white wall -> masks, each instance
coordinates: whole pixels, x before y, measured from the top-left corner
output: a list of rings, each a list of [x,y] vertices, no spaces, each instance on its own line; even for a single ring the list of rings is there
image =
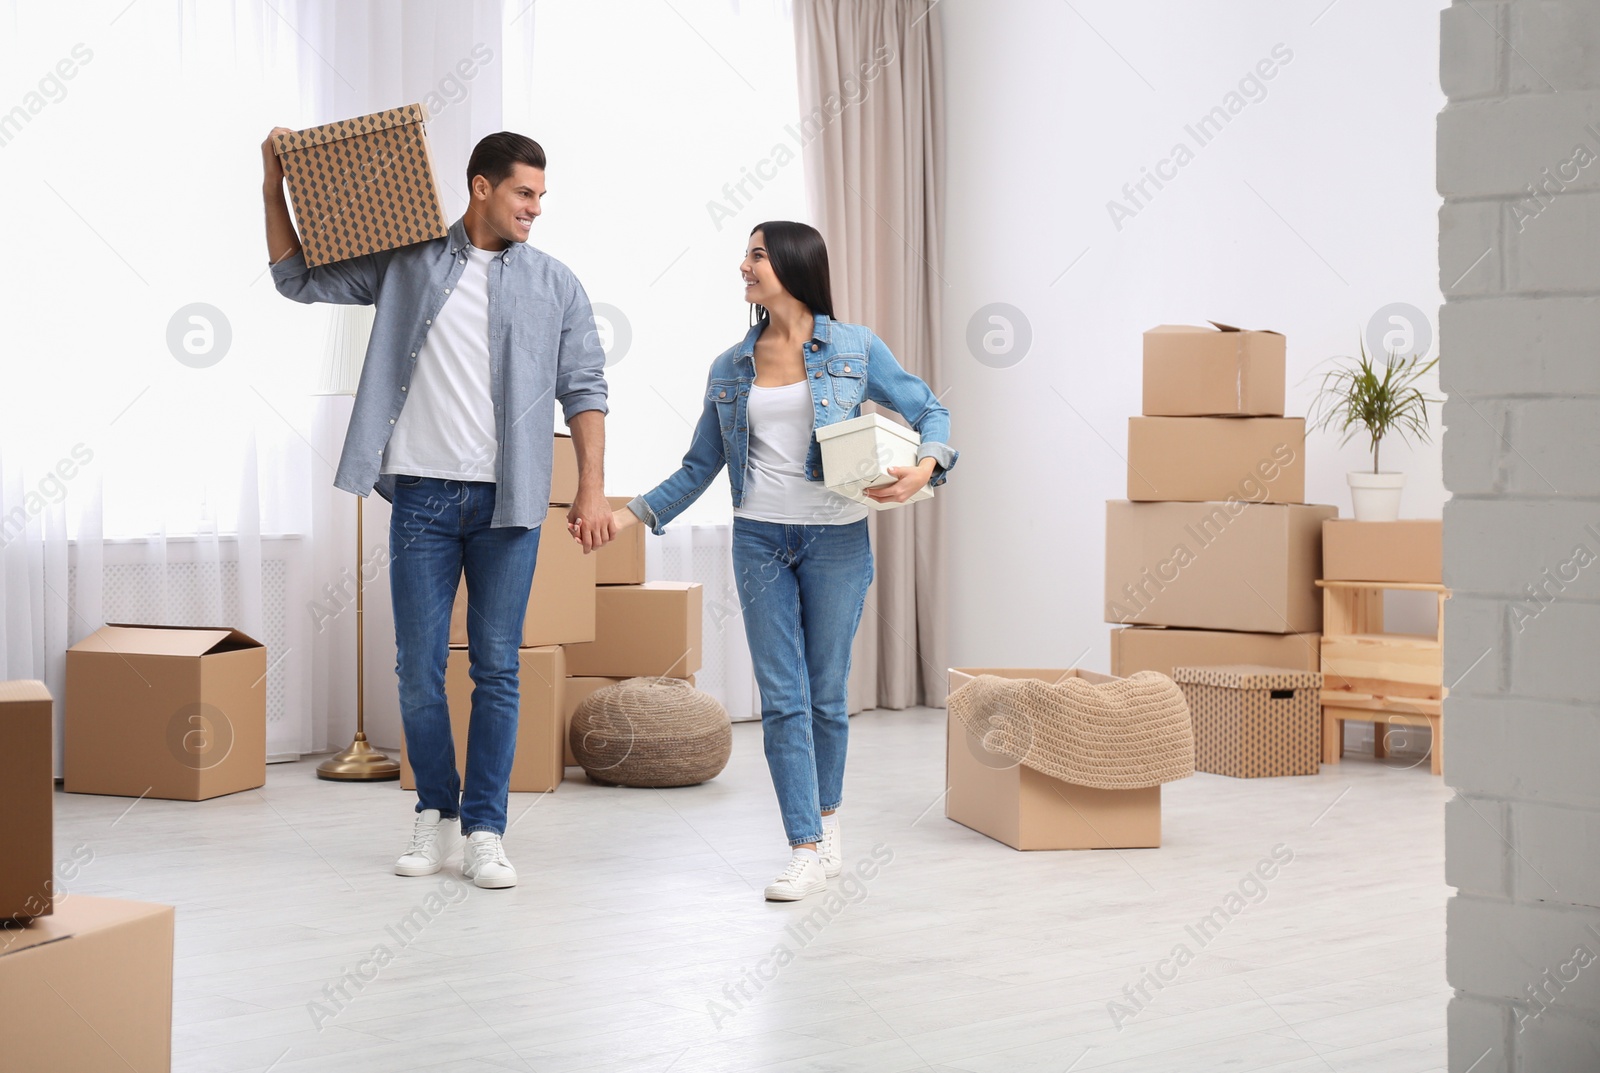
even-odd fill
[[[947,0],[938,7],[945,21],[948,132],[945,363],[959,467],[949,485],[953,571],[951,656],[956,663],[1107,666],[1109,628],[1103,621],[1104,502],[1125,492],[1126,418],[1139,412],[1141,332],[1154,324],[1220,322],[1280,330],[1288,336],[1289,414],[1304,414],[1314,392],[1317,362],[1354,351],[1370,317],[1389,302],[1409,302],[1433,322],[1440,300],[1433,124],[1438,108],[1438,2],[1395,5],[1374,0],[1157,3],[1149,1]],[[1183,129],[1211,109],[1281,43],[1292,55],[1235,118],[1117,231],[1105,205],[1182,142],[1195,145]],[[1021,309],[1033,336],[1027,355],[1009,368],[988,367],[974,358],[965,339],[974,312],[995,301]],[[1350,508],[1343,473],[1364,464],[1363,449],[1319,434],[1308,441],[1307,500]],[[1384,466],[1409,472],[1403,515],[1437,518],[1444,500],[1437,444],[1414,450],[1385,448]]]

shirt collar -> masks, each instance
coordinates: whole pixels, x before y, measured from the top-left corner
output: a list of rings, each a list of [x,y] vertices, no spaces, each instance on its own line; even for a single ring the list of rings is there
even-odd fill
[[[474,248],[467,234],[465,226],[465,214],[450,226],[448,233],[451,254],[456,255],[469,248]],[[502,251],[487,251],[502,259],[504,263],[509,264],[517,257],[516,250],[520,243],[511,243]]]

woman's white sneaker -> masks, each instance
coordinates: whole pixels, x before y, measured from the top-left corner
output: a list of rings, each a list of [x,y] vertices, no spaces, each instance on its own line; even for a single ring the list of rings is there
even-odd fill
[[[818,843],[818,852],[826,878],[835,878],[842,873],[842,841],[839,822],[836,816],[829,816],[822,819],[822,836]]]
[[[516,886],[517,874],[505,854],[501,836],[488,831],[476,831],[469,836],[464,850],[462,874],[480,888],[496,889]]]
[[[394,873],[401,876],[425,876],[437,873],[457,840],[457,819],[442,819],[439,810],[429,809],[416,814],[409,848],[396,860]]]
[[[794,901],[826,890],[826,880],[821,859],[817,854],[797,852],[792,857],[784,872],[765,888],[765,899],[775,901]]]

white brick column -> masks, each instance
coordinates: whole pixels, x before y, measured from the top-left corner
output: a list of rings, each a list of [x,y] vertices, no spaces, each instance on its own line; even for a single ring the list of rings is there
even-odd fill
[[[1445,776],[1455,793],[1446,810],[1446,880],[1457,889],[1447,912],[1447,976],[1455,992],[1449,1011],[1449,1069],[1455,1073],[1600,1072],[1600,0],[1459,0],[1442,13],[1441,82],[1449,100],[1438,121],[1438,185],[1440,193],[1441,382],[1450,397],[1445,409],[1445,580],[1456,596],[1447,604]]]

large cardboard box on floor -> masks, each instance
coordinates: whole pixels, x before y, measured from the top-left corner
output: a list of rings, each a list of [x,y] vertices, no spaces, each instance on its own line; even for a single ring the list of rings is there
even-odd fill
[[[621,535],[591,555],[596,561],[596,585],[641,584],[646,581],[646,537],[648,530],[642,523],[628,526]],[[614,512],[625,512],[632,497],[609,497],[608,501]]]
[[[415,104],[279,135],[274,140],[274,148],[282,164],[307,265],[315,266],[442,237],[449,232],[441,207],[424,127],[426,112],[422,105]]]
[[[521,647],[536,647],[594,640],[596,627],[595,604],[596,555],[586,555],[567,530],[566,507],[551,507],[542,525],[535,571],[519,642]],[[450,645],[468,645],[468,591],[465,576],[459,584],[451,616],[449,640]]]
[[[957,720],[947,716],[946,817],[1019,850],[1131,848],[1158,847],[1161,843],[1160,811],[1161,787],[1106,791],[1062,782],[988,749]],[[1073,669],[953,668],[948,673],[948,688],[952,693],[976,676],[985,674],[1014,679],[1037,679],[1052,683],[1074,675],[1097,683],[1111,680],[1106,676]]]
[[[1110,635],[1111,673],[1117,677],[1127,677],[1141,670],[1154,671],[1172,677],[1175,667],[1223,664],[1253,664],[1308,671],[1320,670],[1321,633],[1295,633],[1281,634],[1160,627],[1129,626],[1113,628]]]
[[[63,784],[67,792],[199,800],[260,787],[265,783],[267,649],[257,641],[235,629],[108,624],[67,650]]]
[[[1442,522],[1438,520],[1404,520],[1371,522],[1331,518],[1323,523],[1323,578],[1327,580],[1371,581],[1442,584]]]
[[[0,931],[0,1068],[19,1073],[106,1073],[119,1070],[166,1073],[171,1067],[174,942],[174,909],[168,906],[74,894],[60,898],[54,914],[27,925]]]
[[[564,777],[563,742],[566,728],[562,718],[566,665],[563,649],[558,646],[519,649],[519,686],[520,702],[515,755],[509,785],[511,792],[543,792],[556,789]],[[452,646],[447,657],[446,692],[458,773],[464,778],[473,688],[467,650]],[[415,776],[402,741],[400,785],[404,789],[415,789]]]
[[[1314,584],[1321,567],[1321,522],[1337,514],[1333,506],[1226,502],[1182,503],[1136,503],[1115,500],[1107,503],[1105,598],[1107,622],[1279,633],[1320,632],[1322,599]]]
[[[53,702],[46,686],[37,680],[0,681],[0,817],[0,857],[5,863],[0,869],[0,923],[15,926],[53,912]]]
[[[1272,331],[1244,330],[1212,322],[1212,326],[1162,325],[1143,333],[1143,414],[1147,416],[1283,416],[1285,404],[1285,336]]]
[[[1246,664],[1176,668],[1172,676],[1182,691],[1194,721],[1195,770],[1240,778],[1315,775],[1321,770],[1321,673]]]
[[[598,587],[595,592],[596,638],[592,643],[567,645],[567,666],[570,674],[586,677],[656,677],[687,678],[702,667],[702,586],[697,583],[654,581],[639,585]]]
[[[1127,496],[1130,501],[1225,501],[1231,498],[1245,502],[1300,503],[1305,498],[1304,418],[1172,417],[1132,417],[1129,422]]]

